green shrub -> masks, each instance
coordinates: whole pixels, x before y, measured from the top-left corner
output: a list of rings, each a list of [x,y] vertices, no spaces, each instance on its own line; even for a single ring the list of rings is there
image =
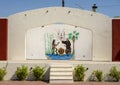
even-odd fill
[[[29,73],[28,68],[28,66],[22,65],[21,67],[17,67],[17,69],[15,73],[18,79],[21,80],[25,80],[27,77]]]
[[[93,72],[94,78],[94,80],[98,81],[102,81],[103,79],[103,72],[100,70],[96,70]]]
[[[39,67],[41,66],[36,66],[33,70],[33,74],[35,78],[35,80],[43,80],[45,72],[44,68]]]
[[[114,80],[112,81],[119,81],[120,79],[120,71],[118,70],[117,70],[116,66],[113,66],[110,70],[109,76]]]
[[[7,70],[8,63],[9,62],[7,62],[5,67],[1,68],[0,69],[0,81],[2,81],[7,73],[6,68]]]
[[[81,65],[77,65],[74,69],[74,73],[76,78],[77,78],[77,80],[81,81],[85,80],[84,79],[86,68]]]
[[[5,75],[6,75],[7,71],[6,73],[6,69],[0,68],[0,81],[2,81],[3,80]]]

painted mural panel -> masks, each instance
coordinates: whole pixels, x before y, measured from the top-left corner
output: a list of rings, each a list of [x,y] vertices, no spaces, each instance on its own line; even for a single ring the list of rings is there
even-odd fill
[[[87,30],[86,29],[75,26],[68,25],[64,24],[51,24],[53,25],[49,25],[42,27],[35,28],[28,31],[26,35],[26,58],[29,59],[42,59],[59,60],[91,60],[92,58],[92,35],[91,31]]]

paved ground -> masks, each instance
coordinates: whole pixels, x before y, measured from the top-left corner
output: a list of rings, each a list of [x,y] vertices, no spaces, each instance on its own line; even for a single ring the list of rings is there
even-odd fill
[[[59,84],[55,83],[57,84],[52,83],[48,83],[39,81],[0,81],[0,85],[120,85],[120,82],[82,82],[68,83],[57,83]]]

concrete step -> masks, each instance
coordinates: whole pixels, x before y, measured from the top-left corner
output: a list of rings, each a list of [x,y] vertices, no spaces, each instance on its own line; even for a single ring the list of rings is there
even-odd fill
[[[51,72],[50,74],[51,76],[56,75],[56,76],[61,75],[59,76],[64,75],[62,76],[66,75],[67,76],[72,75],[72,72]]]
[[[72,70],[72,68],[51,68],[51,72],[71,72]]]
[[[73,81],[73,72],[72,65],[66,64],[52,64],[50,70],[50,83],[72,83]]]
[[[66,79],[62,79],[60,80],[61,79],[57,80],[59,79],[54,80],[56,79],[52,80],[51,78],[50,83],[73,83],[73,80],[69,79],[65,80]]]
[[[71,80],[73,79],[73,76],[51,76],[50,79],[55,80],[59,80],[61,79],[64,80],[62,79],[66,80],[64,79],[68,80],[66,79]]]
[[[58,65],[54,64],[56,65],[51,65],[51,67],[58,68],[62,67],[63,68],[71,68],[72,66],[73,65],[69,65],[57,64]]]

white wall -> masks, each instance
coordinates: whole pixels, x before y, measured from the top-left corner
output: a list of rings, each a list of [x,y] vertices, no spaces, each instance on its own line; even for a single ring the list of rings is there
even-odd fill
[[[57,49],[62,48],[65,50],[66,48],[65,43],[64,45],[61,41],[66,41],[66,38],[69,38],[68,34],[70,33],[74,34],[76,34],[72,32],[75,31],[76,33],[80,33],[75,37],[78,37],[78,39],[75,39],[75,43],[74,45],[75,51],[75,55],[74,55],[71,57],[67,55],[67,57],[65,56],[58,55],[55,57],[56,56],[52,56],[56,58],[51,58],[52,59],[58,58],[56,59],[61,59],[62,56],[62,59],[69,60],[92,60],[92,51],[93,53],[92,45],[93,47],[92,42],[93,44],[92,37],[92,32],[90,30],[83,28],[70,25],[64,24],[52,24],[50,25],[49,25],[42,27],[33,28],[27,31],[26,36],[26,59],[47,59],[47,57],[49,58],[50,60],[49,56],[47,56],[45,54],[47,50],[48,47],[49,49],[51,45],[52,48],[52,43],[53,39],[55,39],[55,43],[56,43],[60,42],[59,43],[56,47]],[[71,44],[70,49],[71,47],[71,54],[73,54],[73,43],[71,39],[69,39],[69,40]],[[51,42],[50,43],[50,39],[46,39],[46,38],[50,38],[49,36],[50,36],[52,35],[51,39],[52,38],[53,38]],[[63,37],[62,40],[61,39],[61,37]],[[52,49],[51,47],[50,52]],[[62,55],[65,55],[65,51],[64,54]],[[44,36],[47,35],[48,35],[48,36]],[[49,47],[47,46],[50,45]],[[46,51],[45,49],[46,47]],[[58,53],[59,55],[59,52]]]
[[[17,80],[17,75],[16,77],[15,73],[17,69],[17,67],[21,67],[23,65],[28,66],[28,71],[30,72],[31,70],[31,68],[35,68],[36,66],[45,67],[46,73],[44,79],[48,81],[49,79],[49,72],[50,74],[49,70],[49,66],[50,68],[49,64],[43,63],[38,62],[40,63],[37,62],[36,64],[36,62],[32,63],[28,62],[24,62],[20,61],[19,63],[19,61],[13,62],[15,61],[8,62],[4,61],[2,62],[1,60],[0,64],[0,68],[5,67],[7,63],[7,69],[6,67],[7,74],[5,76],[4,80]],[[29,75],[27,79],[28,80],[33,80],[34,79],[33,75],[32,77],[30,73]]]
[[[2,61],[0,62],[0,66],[1,68],[6,66],[6,62],[7,64],[8,62],[7,73],[4,79],[7,80],[16,79],[15,72],[17,69],[17,67],[20,67],[21,65],[25,65],[29,67],[30,70],[31,66],[33,68],[36,66],[46,67],[47,72],[45,76],[45,79],[48,80],[49,80],[50,71],[49,67],[54,64],[57,64],[64,65],[62,64],[67,65],[71,65],[73,66],[73,70],[75,66],[79,64],[84,66],[85,68],[89,68],[88,69],[85,73],[85,81],[89,81],[89,77],[90,78],[93,71],[96,70],[102,70],[104,77],[105,77],[104,80],[108,80],[107,75],[108,73],[109,75],[109,72],[111,68],[111,67],[116,66],[119,71],[120,69],[120,63],[118,62],[92,62],[88,61],[84,62],[85,61],[81,62],[83,61],[56,61],[55,59],[53,63],[53,61],[45,60],[39,60],[33,61],[29,60],[31,61],[8,61],[10,62]],[[32,78],[33,77],[28,78],[31,80]]]
[[[112,57],[111,53],[112,55],[111,47],[112,49],[111,38],[112,40],[111,35],[111,19],[108,17],[101,14],[84,10],[74,9],[75,8],[57,7],[49,7],[51,8],[47,8],[32,10],[15,14],[8,17],[8,22],[9,20],[8,27],[8,59],[11,60],[25,60],[25,35],[27,31],[28,30],[32,28],[41,27],[39,26],[48,25],[54,23],[63,23],[67,24],[82,27],[91,30],[93,34],[93,60],[96,61],[111,61]]]

